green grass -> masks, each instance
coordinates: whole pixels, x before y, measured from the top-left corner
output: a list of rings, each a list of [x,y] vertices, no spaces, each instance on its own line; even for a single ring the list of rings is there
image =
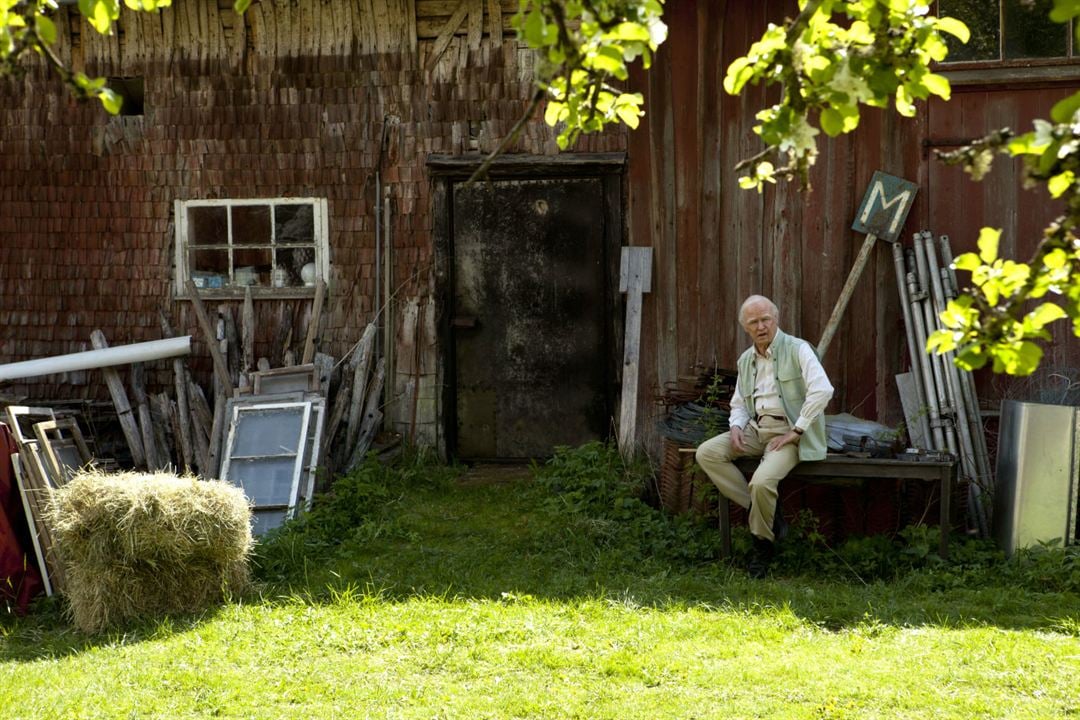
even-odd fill
[[[942,582],[939,570],[909,572],[888,583],[785,573],[757,583],[727,563],[680,564],[595,545],[580,524],[543,510],[542,493],[527,477],[505,482],[465,480],[447,483],[412,483],[390,492],[373,528],[348,536],[339,547],[292,547],[288,575],[264,586],[262,594],[200,618],[175,618],[101,636],[82,636],[64,621],[58,603],[42,603],[26,618],[9,618],[0,625],[0,705],[8,718],[515,718],[1080,718],[1080,599],[1076,594],[994,582],[993,573],[970,585]]]

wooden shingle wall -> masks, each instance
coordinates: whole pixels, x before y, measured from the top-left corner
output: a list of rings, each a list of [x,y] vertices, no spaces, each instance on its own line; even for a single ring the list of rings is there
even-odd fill
[[[102,39],[78,20],[61,22],[62,56],[90,75],[142,77],[146,86],[144,116],[110,118],[95,104],[80,104],[36,65],[21,79],[0,84],[0,363],[88,349],[90,330],[101,327],[113,345],[158,339],[158,308],[169,311],[178,330],[195,335],[193,365],[209,378],[208,355],[188,302],[173,300],[173,202],[178,199],[265,197],[327,197],[329,205],[331,284],[321,349],[340,358],[350,350],[379,303],[375,300],[375,171],[381,155],[382,182],[391,195],[395,337],[421,346],[419,356],[398,357],[397,395],[419,382],[424,390],[415,402],[422,432],[433,432],[436,376],[435,309],[427,300],[432,278],[431,207],[425,161],[428,153],[476,153],[493,149],[518,118],[531,92],[532,56],[506,32],[502,42],[492,42],[489,4],[470,4],[436,60],[432,58],[437,38],[422,28],[438,22],[443,4],[409,0],[262,0],[239,19],[224,0],[186,0],[157,15],[124,13],[124,24],[115,36]],[[37,397],[105,397],[96,373],[22,381],[7,389]],[[311,300],[256,301],[258,353],[265,354],[284,313],[292,313],[301,329]],[[544,154],[557,153],[552,132],[537,118],[511,151]],[[623,149],[623,133],[585,139],[576,149],[589,152]],[[151,370],[150,382],[166,386],[171,380],[164,366]],[[482,37],[469,37],[479,8]],[[398,420],[415,424],[409,412]]]

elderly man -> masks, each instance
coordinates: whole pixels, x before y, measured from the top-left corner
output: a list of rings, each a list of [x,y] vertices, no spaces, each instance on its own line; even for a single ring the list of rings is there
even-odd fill
[[[740,309],[739,321],[754,343],[739,359],[736,390],[731,401],[730,430],[701,444],[696,453],[697,462],[724,496],[749,510],[749,525],[754,545],[748,569],[753,578],[765,577],[774,553],[774,542],[780,540],[788,529],[777,507],[779,484],[799,461],[823,460],[826,454],[826,432],[823,412],[833,394],[833,389],[813,347],[804,340],[786,334],[778,328],[778,308],[769,298],[755,295],[746,299]],[[740,457],[762,457],[761,461],[749,483],[732,461]]]

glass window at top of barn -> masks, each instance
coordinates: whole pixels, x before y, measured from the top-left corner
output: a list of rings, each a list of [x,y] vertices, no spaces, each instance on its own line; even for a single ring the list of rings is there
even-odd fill
[[[180,295],[189,278],[198,289],[226,293],[252,288],[262,294],[273,294],[313,287],[320,278],[326,279],[328,264],[328,240],[326,230],[326,199],[321,199],[180,200],[177,204],[177,286]]]
[[[1021,64],[1032,61],[1064,61],[1075,57],[1075,43],[1069,31],[1071,25],[1053,22],[1049,17],[1054,0],[938,0],[937,15],[953,17],[965,23],[971,32],[971,37],[967,45],[947,34],[949,53],[946,63],[977,62],[986,63]]]

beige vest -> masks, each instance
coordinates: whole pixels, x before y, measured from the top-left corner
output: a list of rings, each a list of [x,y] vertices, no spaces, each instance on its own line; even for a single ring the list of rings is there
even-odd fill
[[[789,422],[793,427],[798,418],[806,397],[806,388],[798,358],[798,344],[807,342],[786,334],[778,329],[771,348],[780,398]],[[823,460],[827,452],[826,433],[824,413],[813,420],[798,442],[799,457],[801,461]],[[753,391],[756,384],[755,349],[751,347],[741,355],[738,361],[739,383],[738,391],[743,397],[746,408],[753,415],[754,404]]]

